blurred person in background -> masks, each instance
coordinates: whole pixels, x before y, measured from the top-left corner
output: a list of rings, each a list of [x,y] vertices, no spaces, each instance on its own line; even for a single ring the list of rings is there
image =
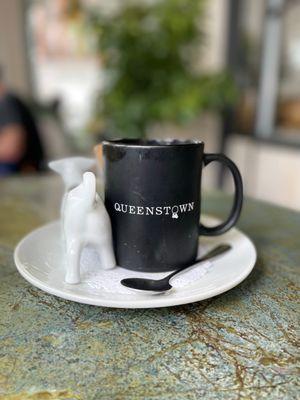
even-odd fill
[[[24,102],[7,88],[5,84],[1,67],[0,68],[0,177],[9,175],[14,173],[25,172],[33,172],[41,170],[43,166],[44,154],[37,126],[31,112]]]

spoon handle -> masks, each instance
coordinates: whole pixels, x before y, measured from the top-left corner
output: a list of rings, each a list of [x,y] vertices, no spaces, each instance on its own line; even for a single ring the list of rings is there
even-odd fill
[[[168,281],[175,275],[180,272],[197,264],[200,262],[203,262],[223,254],[228,251],[232,248],[232,246],[228,244],[222,244],[216,247],[215,247],[203,256],[195,260],[195,262],[192,266],[190,263],[184,265],[165,277],[164,279]]]

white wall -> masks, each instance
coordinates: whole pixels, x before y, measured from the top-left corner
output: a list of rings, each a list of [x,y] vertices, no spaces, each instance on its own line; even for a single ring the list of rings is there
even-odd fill
[[[235,135],[230,138],[228,145],[228,156],[232,158],[238,165],[243,177],[246,195],[300,211],[300,149],[254,142],[249,138]],[[228,189],[230,184],[228,179],[227,184]]]
[[[27,95],[31,93],[30,77],[27,53],[25,45],[25,11],[24,9],[26,1],[22,0],[0,0],[0,65],[3,67],[5,79],[10,87],[20,93]]]

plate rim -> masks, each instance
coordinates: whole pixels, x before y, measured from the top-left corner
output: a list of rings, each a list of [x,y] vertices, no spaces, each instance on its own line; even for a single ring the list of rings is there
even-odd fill
[[[60,298],[78,303],[110,308],[131,309],[156,308],[170,307],[193,303],[214,297],[226,292],[235,287],[247,278],[252,271],[257,261],[257,253],[256,248],[252,240],[242,231],[235,227],[229,231],[235,231],[247,239],[251,250],[253,253],[253,258],[247,268],[234,280],[224,284],[216,288],[205,291],[203,295],[199,293],[184,296],[184,298],[173,297],[161,295],[152,295],[154,299],[144,298],[139,293],[139,299],[134,298],[129,300],[127,299],[122,300],[106,299],[102,298],[98,300],[94,298],[90,298],[86,295],[82,294],[72,294],[59,289],[54,288],[44,283],[26,271],[19,257],[19,252],[23,245],[30,237],[47,228],[49,228],[53,225],[58,225],[61,220],[56,220],[45,224],[33,230],[27,234],[19,241],[14,250],[14,261],[18,271],[23,278],[34,286],[45,292]],[[202,218],[218,223],[220,220],[208,214],[203,214]]]

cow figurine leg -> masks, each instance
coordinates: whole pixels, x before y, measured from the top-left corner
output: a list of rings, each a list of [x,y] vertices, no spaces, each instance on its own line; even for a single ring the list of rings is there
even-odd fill
[[[111,269],[115,267],[116,266],[116,262],[114,252],[107,246],[100,246],[102,247],[98,248],[98,253],[100,257],[102,269]]]
[[[80,260],[82,249],[83,248],[82,243],[78,240],[74,241],[70,242],[72,243],[67,243],[66,254],[66,267],[65,282],[71,284],[78,284],[80,281]]]

